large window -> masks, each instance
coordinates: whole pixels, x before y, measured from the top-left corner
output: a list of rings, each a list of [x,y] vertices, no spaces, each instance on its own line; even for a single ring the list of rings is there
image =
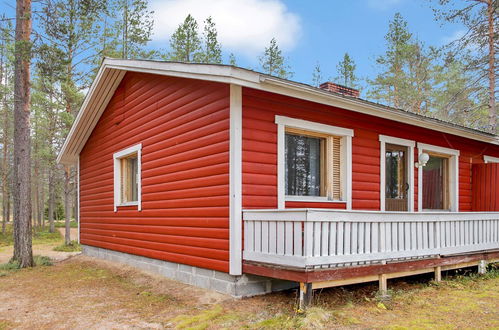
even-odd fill
[[[141,157],[141,145],[139,144],[118,152],[114,154],[114,190],[115,212],[119,206],[132,206],[137,205],[139,211],[141,208],[141,165],[140,161]]]
[[[279,165],[278,174],[278,191],[279,207],[283,209],[285,200],[294,201],[306,201],[345,202],[350,203],[351,159],[351,142],[352,130],[284,117],[276,116],[276,122],[279,126],[278,133],[278,147],[279,151],[278,160]]]

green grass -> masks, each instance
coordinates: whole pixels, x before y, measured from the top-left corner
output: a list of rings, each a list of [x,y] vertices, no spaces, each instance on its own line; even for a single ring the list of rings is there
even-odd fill
[[[54,251],[63,252],[77,252],[81,251],[81,246],[77,241],[73,240],[68,244],[62,244],[58,246],[53,248]]]
[[[32,244],[45,244],[56,243],[64,239],[60,232],[56,230],[53,234],[49,232],[48,227],[43,230],[39,228],[35,228],[34,231]],[[0,248],[2,247],[9,246],[13,245],[13,229],[10,223],[6,228],[6,233],[4,234],[0,233]]]
[[[65,226],[65,221],[55,221],[55,227],[58,228],[64,228]],[[70,223],[70,227],[72,228],[76,228],[78,227],[78,223],[74,220],[71,220]]]
[[[17,271],[20,270],[20,266],[18,262],[16,261],[9,261],[8,263],[0,264],[0,277],[6,276],[12,273]],[[36,255],[34,256],[33,257],[34,265],[37,266],[51,266],[53,265],[52,261],[49,257],[45,256]]]

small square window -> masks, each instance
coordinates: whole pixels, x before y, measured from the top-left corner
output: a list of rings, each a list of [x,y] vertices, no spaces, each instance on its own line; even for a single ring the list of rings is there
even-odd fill
[[[115,212],[119,206],[130,206],[137,205],[139,210],[141,210],[141,146],[140,144],[121,151],[114,154],[114,198]]]

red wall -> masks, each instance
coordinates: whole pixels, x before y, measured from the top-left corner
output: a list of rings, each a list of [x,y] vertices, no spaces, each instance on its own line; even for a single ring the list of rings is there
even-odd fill
[[[472,169],[474,186],[473,195],[473,211],[499,211],[499,163],[490,163],[486,164],[473,164]]]
[[[459,211],[472,211],[471,163],[483,163],[483,153],[491,156],[499,155],[499,147],[444,133],[345,110],[289,97],[251,89],[243,87],[243,208],[277,208],[277,126],[274,122],[276,115],[285,116],[353,129],[354,135],[352,142],[352,208],[359,210],[380,210],[380,145],[379,134],[413,140],[419,142],[460,150],[459,165]],[[285,202],[287,207],[345,208],[345,203],[319,203]],[[417,210],[418,174],[415,168],[415,209]],[[417,159],[417,150],[415,150],[415,159]]]
[[[127,73],[80,154],[81,244],[90,245],[148,257],[224,271],[228,271],[229,248],[228,229],[229,199],[229,85],[136,73]],[[142,212],[135,207],[119,207],[116,213],[113,208],[113,153],[142,142]]]

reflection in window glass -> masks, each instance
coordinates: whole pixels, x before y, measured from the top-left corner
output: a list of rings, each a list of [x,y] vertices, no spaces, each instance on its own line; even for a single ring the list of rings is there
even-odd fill
[[[423,209],[434,209],[439,210],[446,209],[446,191],[445,180],[447,165],[447,159],[442,157],[430,156],[429,162],[423,168]]]
[[[290,134],[286,134],[285,150],[286,170],[285,176],[286,178],[286,194],[298,196],[321,196],[321,146],[324,142],[324,139],[320,138],[297,135]]]

